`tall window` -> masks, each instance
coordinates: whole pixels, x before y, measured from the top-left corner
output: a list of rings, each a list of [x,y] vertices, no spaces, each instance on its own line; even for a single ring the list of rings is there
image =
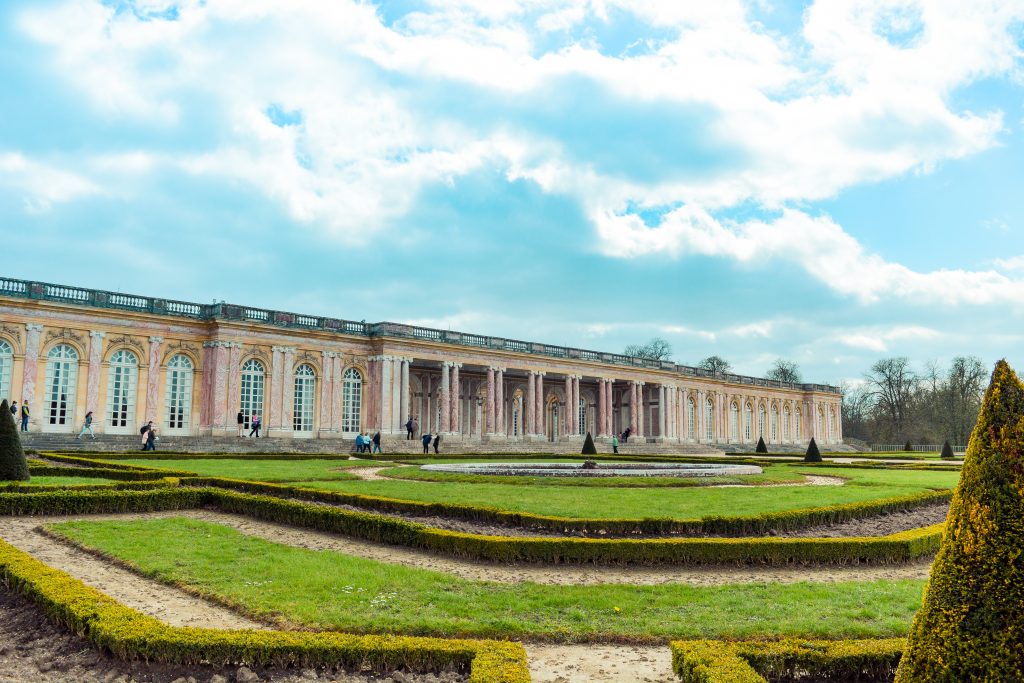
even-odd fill
[[[735,402],[730,405],[730,427],[729,434],[730,442],[734,442],[738,441],[739,433],[739,407]]]
[[[783,432],[783,442],[789,442],[790,438],[790,423],[791,413],[788,405],[784,407],[783,414],[783,422],[782,426]]]
[[[586,435],[586,428],[587,406],[585,400],[581,398],[579,401],[579,406],[578,410],[579,416],[579,427],[578,431],[580,435]]]
[[[773,405],[771,409],[770,425],[771,442],[778,442],[778,406]]]
[[[794,430],[794,436],[796,441],[800,441],[802,437],[802,414],[799,408],[795,411]]]
[[[63,426],[72,425],[74,417],[75,395],[78,365],[78,355],[74,348],[65,344],[60,344],[51,349],[48,354],[46,376],[47,424],[57,426]]]
[[[309,364],[302,364],[296,370],[294,384],[293,419],[293,430],[297,432],[313,432],[313,419],[315,399],[315,388],[316,382],[314,370]]]
[[[115,352],[111,358],[108,371],[107,404],[107,423],[112,432],[131,432],[133,428],[138,374],[138,358],[130,350],[122,349]]]
[[[694,441],[696,433],[695,418],[695,403],[692,397],[687,399],[687,437],[690,441]]]
[[[13,348],[7,341],[0,339],[0,397],[8,397],[10,392],[13,361]]]
[[[714,410],[712,400],[708,398],[705,405],[705,437],[707,442],[711,442],[715,440]]]
[[[342,431],[346,433],[356,433],[360,430],[362,394],[362,378],[359,372],[353,368],[348,368],[343,376]],[[424,429],[428,429],[425,424]]]
[[[557,401],[552,401],[549,405],[548,435],[550,440],[557,440],[559,432],[559,405]]]
[[[243,414],[244,428],[250,429],[250,424],[253,414],[259,415],[262,425],[263,421],[264,394],[265,390],[265,367],[259,360],[249,359],[243,365],[241,376],[241,385],[240,408]]]
[[[758,413],[758,437],[761,438],[766,434],[766,413],[765,409],[763,405],[760,405]]]
[[[166,405],[167,415],[165,424],[168,430],[189,430],[191,414],[192,388],[194,367],[190,358],[182,354],[178,354],[170,359],[167,368]]]
[[[752,409],[750,403],[744,405],[744,441],[748,442],[752,441]]]

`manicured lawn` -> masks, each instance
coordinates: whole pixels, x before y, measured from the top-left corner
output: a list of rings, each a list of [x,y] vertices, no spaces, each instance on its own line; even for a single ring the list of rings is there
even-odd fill
[[[690,519],[711,516],[734,516],[872,500],[914,494],[930,490],[953,488],[960,472],[839,468],[814,468],[803,465],[780,465],[780,472],[801,473],[842,477],[848,480],[844,486],[717,488],[610,488],[559,486],[527,487],[493,483],[456,483],[444,484],[409,481],[361,481],[301,482],[303,486],[411,500],[458,503],[540,514],[576,518],[613,518],[636,519],[656,517]]]
[[[319,460],[286,460],[208,459],[197,458],[178,460],[151,460],[143,459],[117,460],[118,463],[157,468],[190,471],[202,476],[211,476],[271,482],[279,482],[356,479],[353,475],[340,471],[350,467],[380,464],[372,461]]]
[[[185,585],[265,617],[278,616],[294,624],[351,631],[426,635],[557,639],[562,641],[626,639],[663,641],[676,637],[734,638],[760,636],[852,637],[895,636],[907,633],[913,615],[920,606],[923,580],[741,585],[697,587],[670,584],[655,586],[604,585],[592,586],[552,586],[524,583],[513,585],[465,580],[441,573],[348,556],[336,552],[299,549],[244,535],[229,527],[181,518],[106,522],[85,521],[60,523],[49,527],[83,544],[129,562],[145,574],[165,582]]]

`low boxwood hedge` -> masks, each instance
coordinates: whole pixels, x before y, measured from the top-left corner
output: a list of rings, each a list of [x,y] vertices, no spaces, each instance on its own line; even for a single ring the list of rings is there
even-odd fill
[[[47,464],[30,464],[29,471],[32,476],[52,476],[102,478],[124,481],[150,481],[166,477],[173,477],[194,476],[194,472],[150,469],[144,470],[130,470],[117,468],[97,467],[65,467]]]
[[[838,641],[789,639],[769,642],[749,641],[731,642],[702,640],[671,642],[673,669],[682,683],[765,683],[769,681],[791,681],[795,680],[876,682],[891,681],[906,643],[905,639],[842,640]]]
[[[0,577],[6,585],[35,601],[49,617],[90,641],[96,647],[124,659],[139,659],[180,664],[210,663],[214,665],[335,666],[358,670],[366,667],[382,673],[402,668],[430,672],[449,670],[469,671],[472,683],[528,683],[530,679],[524,647],[519,643],[376,635],[358,635],[335,632],[292,632],[252,630],[221,630],[170,626],[127,607],[61,571],[52,568],[0,540]]]
[[[61,485],[55,484],[35,484],[31,481],[25,482],[0,482],[0,492],[14,492],[31,493],[59,491],[127,490],[143,490],[178,486],[178,478],[168,478],[163,480],[149,481],[126,481],[106,483],[76,484]]]

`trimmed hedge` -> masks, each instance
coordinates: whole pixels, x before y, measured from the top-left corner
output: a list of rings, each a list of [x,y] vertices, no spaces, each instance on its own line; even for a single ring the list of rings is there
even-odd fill
[[[116,468],[96,467],[63,467],[54,465],[30,463],[29,472],[34,476],[96,477],[122,481],[150,481],[167,477],[183,477],[194,476],[196,473],[185,471],[159,470],[152,469],[144,470],[128,470]]]
[[[293,498],[321,503],[349,505],[378,512],[416,516],[436,516],[506,526],[560,532],[598,534],[633,537],[640,536],[757,536],[773,531],[787,531],[866,518],[882,514],[909,511],[920,507],[951,500],[952,491],[934,491],[870,501],[742,516],[711,516],[700,519],[649,518],[643,519],[588,519],[548,516],[466,504],[414,501],[377,496],[216,477],[184,477],[181,484],[189,486],[209,486],[278,497]]]
[[[67,485],[45,484],[34,484],[30,482],[0,482],[0,493],[6,492],[36,493],[41,492],[64,491],[126,490],[142,490],[173,487],[178,486],[178,479],[170,479],[153,481],[134,481],[88,484],[71,484]]]
[[[404,667],[419,671],[469,670],[471,683],[529,683],[525,649],[519,643],[394,636],[356,635],[337,632],[295,632],[240,630],[220,630],[170,626],[127,607],[61,571],[52,568],[0,540],[0,576],[10,588],[25,595],[41,606],[50,618],[86,638],[94,646],[121,658],[184,664],[209,663],[214,665],[335,666],[358,670],[367,667],[381,673]]]
[[[58,490],[38,492],[0,492],[0,515],[53,515],[103,513],[143,512],[190,509],[203,506],[210,496],[206,491],[192,488],[163,486],[149,490],[115,490],[107,488],[102,490],[77,490],[64,488]]]
[[[891,681],[906,643],[904,639],[842,640],[838,641],[789,639],[769,642],[747,641],[734,642],[712,641],[677,641],[670,644],[673,657],[673,669],[683,683],[764,683],[777,680],[856,681]]]

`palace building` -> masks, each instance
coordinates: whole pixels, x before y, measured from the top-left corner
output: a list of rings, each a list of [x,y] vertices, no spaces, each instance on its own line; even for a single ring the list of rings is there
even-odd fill
[[[87,410],[93,412],[96,432],[133,435],[150,419],[164,435],[234,435],[237,412],[260,415],[267,436],[281,438],[353,439],[358,432],[404,435],[406,420],[415,416],[422,431],[444,434],[448,440],[489,442],[579,440],[588,432],[601,439],[630,428],[633,436],[657,442],[704,444],[751,444],[762,436],[768,444],[803,445],[813,436],[822,445],[841,443],[841,396],[836,386],[786,383],[732,374],[717,374],[678,364],[581,349],[386,322],[366,323],[220,303],[207,305],[12,279],[0,279],[0,396],[30,404],[30,431],[69,433],[79,427]]]

